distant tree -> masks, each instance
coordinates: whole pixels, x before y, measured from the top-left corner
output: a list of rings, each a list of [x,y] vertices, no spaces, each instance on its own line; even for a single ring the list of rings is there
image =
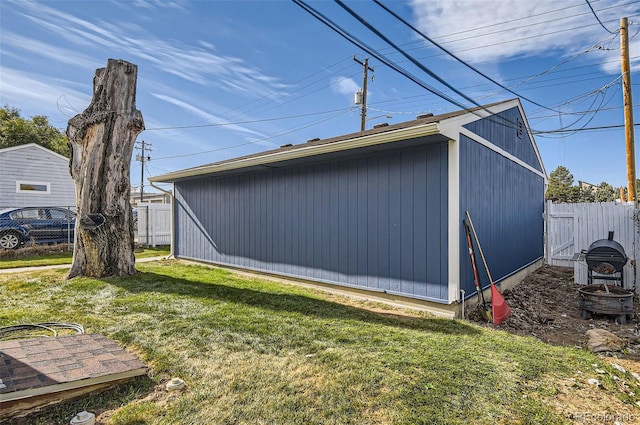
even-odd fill
[[[578,197],[578,202],[588,203],[590,202],[594,202],[595,200],[595,196],[593,190],[589,188],[578,188],[579,192]]]
[[[31,143],[35,143],[69,158],[70,154],[68,144],[68,140],[64,132],[52,126],[47,117],[38,115],[28,119],[22,118],[18,109],[6,105],[0,109],[0,149],[10,147]]]
[[[577,186],[573,186],[574,178],[567,168],[563,166],[558,166],[550,175],[547,191],[545,195],[545,199],[561,203],[569,203],[578,201],[580,197],[580,190]]]
[[[595,197],[595,202],[610,202],[615,201],[618,195],[612,185],[605,182],[602,182],[599,186],[596,192]]]

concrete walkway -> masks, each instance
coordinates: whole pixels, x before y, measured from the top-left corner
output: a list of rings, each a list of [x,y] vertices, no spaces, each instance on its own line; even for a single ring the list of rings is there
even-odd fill
[[[26,267],[0,269],[0,274],[20,273],[40,270],[53,269],[59,269],[70,268],[72,264],[61,264],[59,265],[38,266]],[[167,258],[166,256],[159,256],[155,257],[152,257],[136,259],[136,263],[142,263],[147,262],[158,261],[163,260]]]

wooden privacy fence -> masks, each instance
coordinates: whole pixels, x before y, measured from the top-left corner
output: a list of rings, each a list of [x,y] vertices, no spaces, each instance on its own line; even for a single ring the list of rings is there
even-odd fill
[[[624,268],[624,286],[628,289],[638,289],[638,277],[635,268],[636,260],[639,256],[640,240],[639,212],[633,205],[610,203],[591,203],[557,204],[547,201],[545,209],[545,257],[548,264],[557,266],[574,267],[575,282],[581,284],[587,284],[588,270],[587,265],[581,252],[587,249],[594,241],[607,238],[610,231],[614,231],[614,240],[623,247],[629,260]]]

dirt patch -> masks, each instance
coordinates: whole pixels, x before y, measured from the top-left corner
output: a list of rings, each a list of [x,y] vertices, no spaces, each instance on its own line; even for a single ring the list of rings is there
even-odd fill
[[[594,314],[590,320],[582,320],[578,289],[583,286],[574,283],[573,269],[550,266],[544,266],[510,290],[505,290],[503,295],[512,312],[509,318],[498,327],[485,322],[484,325],[508,331],[520,335],[532,336],[552,345],[585,347],[587,340],[585,334],[589,329],[600,328],[608,330],[624,340],[627,348],[624,352],[618,353],[616,357],[640,361],[640,337],[638,299],[634,299],[634,313],[627,316],[627,323],[623,325],[617,323],[614,316]],[[482,322],[478,309],[471,309],[469,316],[471,320]]]

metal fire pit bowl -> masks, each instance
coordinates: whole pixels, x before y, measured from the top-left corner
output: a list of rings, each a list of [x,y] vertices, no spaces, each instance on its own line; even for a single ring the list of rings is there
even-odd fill
[[[581,309],[581,318],[585,320],[590,319],[592,313],[598,314],[615,315],[616,321],[620,324],[626,324],[627,315],[633,313],[633,293],[618,286],[604,284],[588,285],[578,290],[579,294],[579,305]]]

